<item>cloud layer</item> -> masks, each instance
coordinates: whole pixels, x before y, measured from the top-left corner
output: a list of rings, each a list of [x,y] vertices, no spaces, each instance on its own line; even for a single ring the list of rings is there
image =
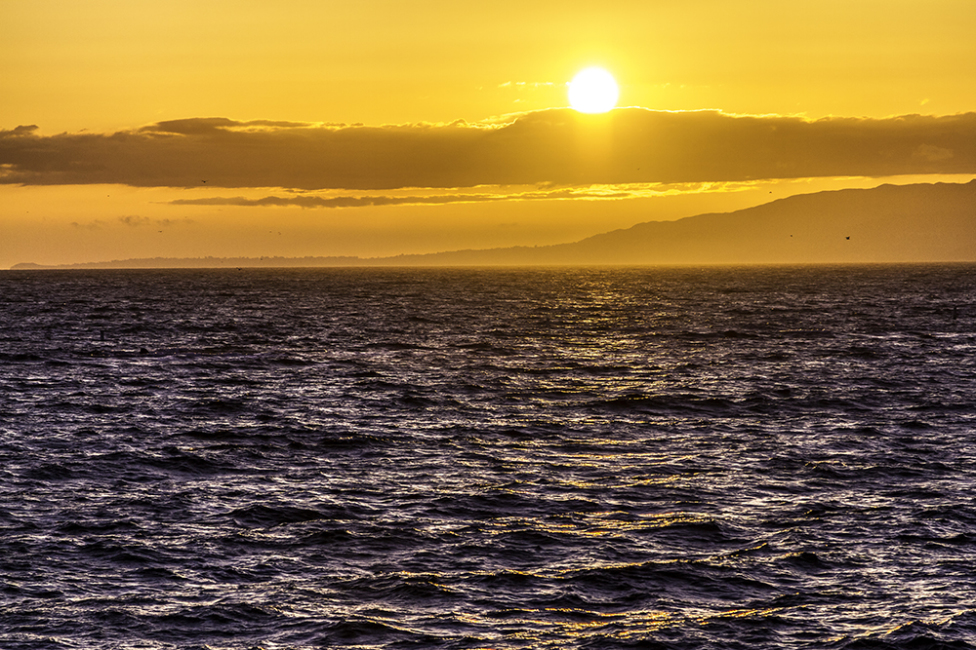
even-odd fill
[[[361,196],[300,196],[288,197],[270,196],[254,199],[243,197],[214,197],[191,199],[178,199],[168,202],[174,205],[193,205],[263,207],[277,207],[296,206],[304,208],[339,208],[396,205],[433,205],[453,203],[468,203],[491,202],[503,200],[600,199],[632,198],[637,193],[625,191],[596,190],[592,191],[564,189],[511,193],[486,193],[452,194],[425,196],[385,196],[381,195]]]
[[[712,182],[835,176],[880,176],[934,173],[976,173],[976,113],[938,117],[913,115],[886,119],[830,118],[812,121],[797,117],[728,115],[718,111],[669,112],[630,108],[599,115],[582,115],[566,108],[525,113],[497,123],[368,127],[264,121],[239,122],[223,118],[200,118],[162,122],[141,129],[110,134],[63,134],[41,137],[33,125],[0,132],[0,183],[38,185],[112,183],[141,186],[249,188],[277,187],[307,190],[338,189],[373,191],[406,188],[463,188],[481,185],[569,185],[670,182]]]

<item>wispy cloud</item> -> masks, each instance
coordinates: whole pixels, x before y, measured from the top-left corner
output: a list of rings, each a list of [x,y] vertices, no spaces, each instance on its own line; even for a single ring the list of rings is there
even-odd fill
[[[421,196],[389,196],[381,195],[359,196],[304,196],[288,197],[270,196],[254,199],[243,197],[213,197],[173,200],[168,203],[176,205],[233,206],[262,207],[340,208],[397,205],[430,205],[454,203],[473,203],[509,200],[621,199],[632,198],[641,194],[639,190],[632,191],[603,188],[596,188],[587,190],[570,189],[511,192],[468,194],[456,194]]]
[[[507,81],[499,84],[499,88],[549,88],[557,85],[552,82],[531,82],[519,81],[515,82]]]
[[[100,219],[96,219],[85,222],[74,221],[70,222],[71,226],[78,229],[89,230],[101,230],[107,228],[113,228],[121,225],[130,228],[137,228],[148,227],[153,228],[162,227],[183,226],[195,223],[190,219],[154,219],[137,215],[124,215],[112,220]]]
[[[407,188],[465,188],[483,185],[530,185],[587,186],[592,184],[715,182],[831,176],[881,176],[908,174],[976,172],[976,113],[937,117],[913,115],[885,119],[827,118],[813,121],[793,116],[735,116],[716,111],[667,112],[622,108],[605,115],[585,116],[565,108],[518,114],[488,123],[420,124],[376,127],[265,121],[239,122],[224,118],[199,118],[162,122],[136,130],[107,134],[62,134],[42,137],[32,125],[0,132],[0,182],[10,184],[61,184],[118,183],[139,186],[324,189],[374,191]],[[332,197],[322,207],[369,201],[408,202],[401,197]],[[474,199],[468,198],[429,197],[431,203]]]
[[[118,221],[127,226],[132,227],[139,227],[152,224],[153,220],[147,217],[143,217],[138,215],[127,215],[118,217]]]

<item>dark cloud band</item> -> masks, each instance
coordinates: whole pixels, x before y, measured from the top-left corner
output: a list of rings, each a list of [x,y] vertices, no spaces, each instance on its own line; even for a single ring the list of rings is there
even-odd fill
[[[386,190],[404,188],[461,188],[482,185],[575,185],[668,182],[711,182],[832,176],[880,176],[934,173],[976,173],[976,113],[937,117],[916,115],[884,119],[828,118],[814,121],[782,116],[734,116],[715,111],[668,112],[631,108],[600,115],[582,115],[564,108],[521,114],[504,123],[372,127],[264,121],[240,122],[218,117],[162,122],[142,129],[111,134],[63,134],[43,137],[31,126],[0,132],[0,182],[11,184],[67,184],[116,183],[138,186],[279,187],[301,189]]]

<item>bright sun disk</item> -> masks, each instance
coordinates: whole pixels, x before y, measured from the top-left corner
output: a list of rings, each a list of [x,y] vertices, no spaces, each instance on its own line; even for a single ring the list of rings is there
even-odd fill
[[[612,75],[604,69],[596,67],[590,67],[579,72],[569,84],[568,96],[570,104],[575,110],[584,113],[601,113],[609,111],[615,107],[619,94],[618,86]]]

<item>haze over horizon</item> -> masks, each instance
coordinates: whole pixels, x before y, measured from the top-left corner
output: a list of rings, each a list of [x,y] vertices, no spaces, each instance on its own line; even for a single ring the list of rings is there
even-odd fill
[[[174,2],[163,15],[142,4],[114,0],[73,5],[51,2],[11,2],[0,5],[0,269],[21,262],[64,264],[140,257],[377,256],[565,243],[642,223],[745,208],[790,195],[894,183],[967,182],[976,176],[975,4],[956,1],[779,4],[768,2],[615,3],[609,7],[580,3],[494,4],[489,10],[441,2],[330,7],[302,2],[275,4]],[[567,84],[576,72],[592,64],[607,69],[620,85],[618,109],[587,116],[567,107]]]

